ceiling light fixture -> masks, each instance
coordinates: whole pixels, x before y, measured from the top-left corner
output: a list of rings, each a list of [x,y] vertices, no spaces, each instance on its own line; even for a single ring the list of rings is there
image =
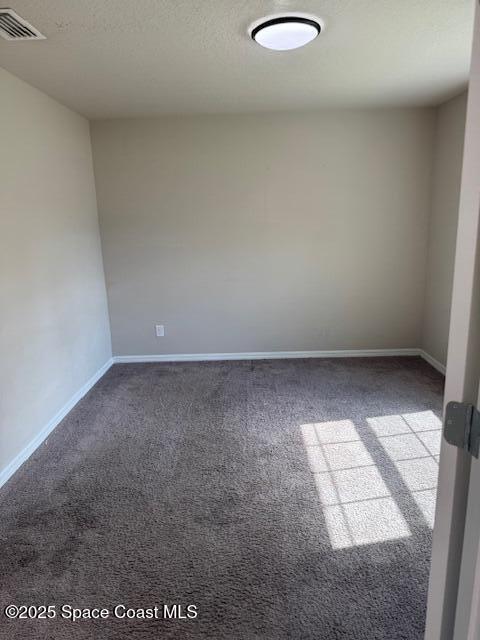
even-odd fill
[[[257,21],[251,26],[249,31],[253,40],[262,46],[269,49],[280,51],[291,50],[304,46],[316,38],[320,33],[322,29],[322,25],[318,19],[312,16],[298,15],[293,14],[289,15],[274,16]]]

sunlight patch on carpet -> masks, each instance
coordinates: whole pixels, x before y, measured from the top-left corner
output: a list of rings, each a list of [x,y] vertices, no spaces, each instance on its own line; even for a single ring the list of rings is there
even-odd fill
[[[419,513],[429,527],[433,529],[442,423],[432,411],[366,418],[367,435],[349,419],[305,424],[300,426],[309,467],[314,479],[332,548],[338,549],[404,538],[412,535],[407,516],[412,511]],[[409,513],[404,513],[407,502]]]

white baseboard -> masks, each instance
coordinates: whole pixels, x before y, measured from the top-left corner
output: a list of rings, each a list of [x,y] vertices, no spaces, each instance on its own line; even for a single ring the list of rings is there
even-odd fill
[[[41,430],[37,435],[0,473],[0,488],[32,454],[80,400],[110,368],[113,364],[122,363],[171,362],[194,361],[207,361],[269,359],[304,358],[388,357],[401,356],[419,356],[444,375],[447,368],[423,350],[417,348],[397,349],[342,350],[322,351],[298,351],[264,352],[217,353],[195,354],[174,354],[115,356],[108,361],[85,383]]]
[[[433,367],[437,370],[444,375],[446,374],[446,366],[441,363],[425,351],[423,349],[419,349],[419,355]]]
[[[266,359],[313,358],[380,357],[411,356],[419,356],[444,375],[446,371],[446,367],[422,349],[416,348],[403,348],[399,349],[378,349],[354,350],[308,351],[254,352],[187,354],[162,354],[115,356],[113,358],[114,363],[134,363],[211,361]]]
[[[8,481],[9,479],[42,443],[55,428],[73,408],[78,402],[95,384],[108,370],[114,362],[112,357],[82,386],[56,414],[41,430],[33,440],[0,472],[0,487]]]
[[[351,350],[311,351],[294,351],[260,352],[218,353],[190,354],[170,354],[115,356],[113,359],[115,363],[136,363],[159,362],[204,361],[267,359],[306,358],[328,358],[361,357],[418,356],[421,351],[417,348],[410,348],[406,349],[385,349]]]

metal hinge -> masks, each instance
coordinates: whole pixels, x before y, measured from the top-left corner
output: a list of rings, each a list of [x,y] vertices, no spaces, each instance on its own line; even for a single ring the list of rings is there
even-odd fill
[[[473,404],[463,403],[454,401],[448,403],[446,408],[444,426],[444,436],[448,443],[463,449],[475,457],[479,458],[480,442],[480,412]]]

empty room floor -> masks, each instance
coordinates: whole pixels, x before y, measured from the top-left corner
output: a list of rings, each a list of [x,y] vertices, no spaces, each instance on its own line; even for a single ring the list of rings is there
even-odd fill
[[[416,640],[423,637],[442,405],[443,377],[419,358],[319,359],[114,365],[1,491],[1,602],[113,607],[122,603],[131,608],[168,604],[197,605],[198,617],[187,620],[85,620],[66,624],[63,620],[5,621],[0,631],[1,638],[102,638],[314,639]]]

